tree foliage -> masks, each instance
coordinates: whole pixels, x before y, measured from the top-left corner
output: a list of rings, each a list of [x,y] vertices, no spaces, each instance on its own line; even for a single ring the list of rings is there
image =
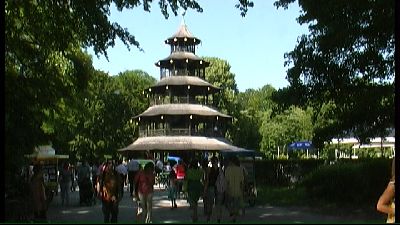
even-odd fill
[[[263,152],[270,157],[277,154],[278,147],[280,148],[282,154],[287,145],[295,141],[308,140],[312,140],[313,136],[313,130],[312,115],[313,111],[311,107],[304,110],[298,107],[292,106],[281,114],[279,114],[273,117],[271,115],[271,111],[265,112],[263,116],[262,123],[260,127],[260,132],[262,139],[260,145],[262,153]]]
[[[317,111],[326,103],[333,102],[336,107],[332,109],[337,122],[325,128],[337,130],[337,136],[344,131],[352,131],[363,143],[367,137],[385,133],[386,128],[393,127],[394,123],[394,1],[389,0],[353,1],[326,1],[322,7],[310,0],[303,0],[298,2],[303,12],[298,18],[299,24],[308,24],[310,34],[299,37],[298,42],[294,50],[285,54],[286,66],[290,66],[287,74],[287,78],[290,84],[290,89],[302,93],[310,102]],[[274,3],[278,7],[287,8],[294,0],[281,0]]]
[[[216,105],[218,109],[225,113],[229,114],[233,114],[235,110],[234,101],[235,97],[238,93],[237,85],[235,79],[235,75],[230,71],[231,65],[225,60],[220,59],[215,57],[204,57],[204,60],[210,62],[210,66],[206,68],[205,74],[206,80],[215,86],[221,88],[221,92],[214,96]]]
[[[239,111],[235,118],[234,123],[234,128],[232,134],[232,140],[234,144],[244,148],[256,150],[260,149],[260,144],[262,137],[259,131],[259,127],[261,126],[263,118],[264,113],[271,111],[274,107],[274,103],[271,98],[275,90],[271,85],[266,85],[258,90],[249,89],[242,93],[238,93],[236,107]]]
[[[58,118],[59,124],[53,129],[66,133],[66,135],[53,137],[55,138],[59,147],[66,143],[68,144],[66,147],[69,151],[72,158],[93,160],[102,158],[104,154],[111,155],[116,155],[116,150],[124,147],[130,144],[137,135],[137,126],[132,119],[133,117],[146,109],[149,104],[142,94],[143,89],[155,83],[155,79],[144,72],[139,70],[133,71],[124,71],[115,76],[110,76],[102,71],[96,71],[96,75],[89,82],[88,88],[85,94],[77,97],[66,109],[70,113],[66,113]],[[62,127],[72,128],[66,132]],[[69,118],[75,118],[70,121]],[[59,121],[63,121],[62,125]]]

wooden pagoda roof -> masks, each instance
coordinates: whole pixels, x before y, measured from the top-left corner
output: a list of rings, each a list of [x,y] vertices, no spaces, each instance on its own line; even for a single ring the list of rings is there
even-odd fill
[[[169,85],[174,86],[172,85],[178,86],[182,85],[201,86],[208,87],[219,90],[220,88],[215,86],[204,80],[196,76],[170,76],[162,79],[153,86],[151,88],[164,86]]]
[[[147,110],[140,114],[134,117],[134,118],[141,117],[146,117],[162,115],[189,115],[214,116],[218,116],[227,118],[231,118],[231,116],[221,113],[215,109],[205,105],[193,104],[168,104],[164,105],[155,105],[148,108]]]
[[[158,61],[155,66],[159,66],[159,63],[166,63],[170,64],[170,60],[185,60],[187,59],[193,61],[203,61],[201,62],[205,65],[209,65],[209,62],[205,61],[204,60],[193,53],[192,52],[180,51],[175,51],[177,52],[172,52],[169,56],[163,59]]]
[[[177,41],[174,40],[181,40],[185,38],[186,38],[186,41],[190,43],[198,44],[202,41],[201,40],[193,36],[186,26],[186,24],[182,23],[179,27],[176,33],[167,39],[165,42],[169,44],[172,44]]]
[[[119,152],[132,151],[160,150],[165,150],[163,151],[172,150],[178,150],[182,151],[186,150],[199,151],[229,151],[236,152],[251,151],[233,145],[228,141],[224,138],[209,137],[197,136],[159,136],[155,137],[141,137],[135,140],[133,143],[126,147],[118,150]]]

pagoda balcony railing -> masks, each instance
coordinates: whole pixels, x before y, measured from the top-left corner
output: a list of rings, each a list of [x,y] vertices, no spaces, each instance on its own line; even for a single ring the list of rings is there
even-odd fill
[[[167,97],[163,97],[150,99],[150,103],[149,101],[150,106],[168,104],[197,104],[210,106],[214,106],[213,100],[211,99],[206,100],[204,99],[198,99],[191,97],[182,97],[184,96],[178,97],[176,96],[171,98]]]
[[[195,54],[195,45],[171,45],[171,53],[174,52],[190,52],[194,54]]]
[[[175,76],[195,76],[199,77],[204,78],[205,74],[205,70],[203,69],[191,69],[193,70],[187,69],[173,69],[161,68],[160,71],[160,79],[162,79],[166,77]]]
[[[215,131],[214,129],[205,129],[199,130],[197,131],[192,129],[190,130],[187,128],[176,128],[172,129],[148,129],[150,130],[144,129],[140,129],[139,132],[139,136],[142,137],[163,136],[197,136],[216,137],[221,137],[222,135],[223,134],[219,131]]]

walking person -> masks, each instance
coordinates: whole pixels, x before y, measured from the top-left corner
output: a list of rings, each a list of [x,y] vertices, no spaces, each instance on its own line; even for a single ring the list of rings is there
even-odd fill
[[[70,188],[71,192],[75,192],[76,191],[77,181],[77,173],[76,168],[74,164],[70,164],[71,178],[71,186]]]
[[[61,197],[62,203],[63,207],[65,202],[68,207],[69,205],[69,194],[71,183],[72,173],[68,162],[65,162],[61,171],[60,172],[59,180],[61,192]]]
[[[120,194],[120,180],[118,175],[114,168],[114,166],[110,161],[105,167],[99,183],[101,200],[102,200],[102,210],[104,217],[104,223],[110,223],[108,222],[117,223],[118,221],[119,203],[121,199]]]
[[[99,164],[97,161],[93,163],[91,167],[92,186],[94,191],[94,196],[95,196],[99,195],[97,194],[97,190],[96,186],[98,181],[98,174],[99,176],[98,171]]]
[[[206,180],[206,177],[208,169],[209,161],[207,156],[201,160],[200,165],[203,172],[203,176],[202,180],[203,186],[205,189],[204,185]],[[206,215],[206,208],[208,204],[207,201],[209,200],[206,197],[206,191],[205,193],[203,189],[203,196],[202,194],[203,202],[203,213],[205,217]]]
[[[121,198],[123,198],[124,190],[124,186],[126,178],[126,176],[128,173],[127,167],[123,164],[123,160],[121,158],[118,162],[119,165],[116,168],[116,170],[118,174],[120,177],[121,185],[120,183],[120,188]]]
[[[139,162],[136,160],[132,158],[131,158],[127,165],[128,173],[128,177],[129,187],[130,197],[134,197],[134,190],[135,188],[134,179],[136,175],[139,170]]]
[[[225,203],[225,195],[227,184],[225,177],[225,174],[223,165],[223,160],[220,160],[220,164],[218,170],[218,175],[215,186],[216,186],[216,191],[215,208],[217,223],[219,223],[221,222],[223,206]]]
[[[168,197],[171,201],[171,209],[177,208],[176,200],[177,196],[177,179],[176,174],[174,170],[171,170],[168,176]]]
[[[211,161],[211,167],[205,167],[204,191],[204,200],[203,198],[206,218],[207,223],[208,222],[210,221],[214,206],[216,197],[216,181],[219,174],[218,162],[218,158],[212,156]]]
[[[185,167],[183,161],[180,159],[176,165],[175,164],[173,170],[174,168],[177,178],[177,197],[180,198],[180,194],[182,190],[183,186],[183,182],[185,178]]]
[[[43,174],[42,166],[40,165],[35,165],[33,169],[34,174],[33,175],[31,179],[30,186],[30,188],[32,196],[33,203],[34,217],[34,221],[37,222],[47,222],[47,208],[48,208],[46,195],[45,190]]]
[[[90,180],[90,174],[91,170],[88,162],[86,161],[85,161],[79,165],[77,169],[78,178],[79,196],[80,201],[79,199],[80,204],[87,203],[90,199],[88,198],[88,194],[90,190],[92,187]]]
[[[393,157],[392,166],[391,178],[386,188],[380,197],[377,203],[377,210],[388,215],[386,223],[395,223],[395,160]]]
[[[236,156],[232,156],[229,161],[227,167],[225,170],[225,176],[227,184],[227,188],[226,193],[228,207],[230,215],[232,222],[236,222],[239,211],[241,209],[242,205],[244,185],[244,175],[243,170],[240,166],[239,160]]]
[[[203,171],[199,168],[197,160],[192,160],[188,170],[186,172],[185,178],[185,182],[187,182],[187,197],[192,213],[192,222],[197,222],[198,218],[198,202],[200,197],[203,193],[203,185],[201,181],[203,177]]]
[[[140,203],[138,207],[141,207],[141,210],[143,217],[141,222],[147,223],[151,223],[152,221],[152,206],[153,194],[154,190],[153,190],[155,182],[154,165],[152,162],[147,162],[149,163],[145,164],[144,169],[139,171],[135,177],[134,181],[137,186],[138,198],[139,196]]]

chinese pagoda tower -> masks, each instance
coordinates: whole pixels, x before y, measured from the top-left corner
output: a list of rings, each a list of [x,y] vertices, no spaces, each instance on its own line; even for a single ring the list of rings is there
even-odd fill
[[[139,137],[133,143],[118,151],[233,151],[242,149],[232,145],[224,137],[228,125],[232,120],[231,116],[221,113],[215,108],[214,95],[220,91],[220,88],[214,86],[205,80],[205,69],[211,64],[196,55],[196,46],[201,43],[200,39],[195,37],[191,34],[183,20],[176,33],[164,41],[169,45],[171,50],[169,56],[156,62],[155,65],[160,68],[160,81],[142,92],[149,99],[150,107],[142,113],[134,117],[138,123],[139,127]]]

